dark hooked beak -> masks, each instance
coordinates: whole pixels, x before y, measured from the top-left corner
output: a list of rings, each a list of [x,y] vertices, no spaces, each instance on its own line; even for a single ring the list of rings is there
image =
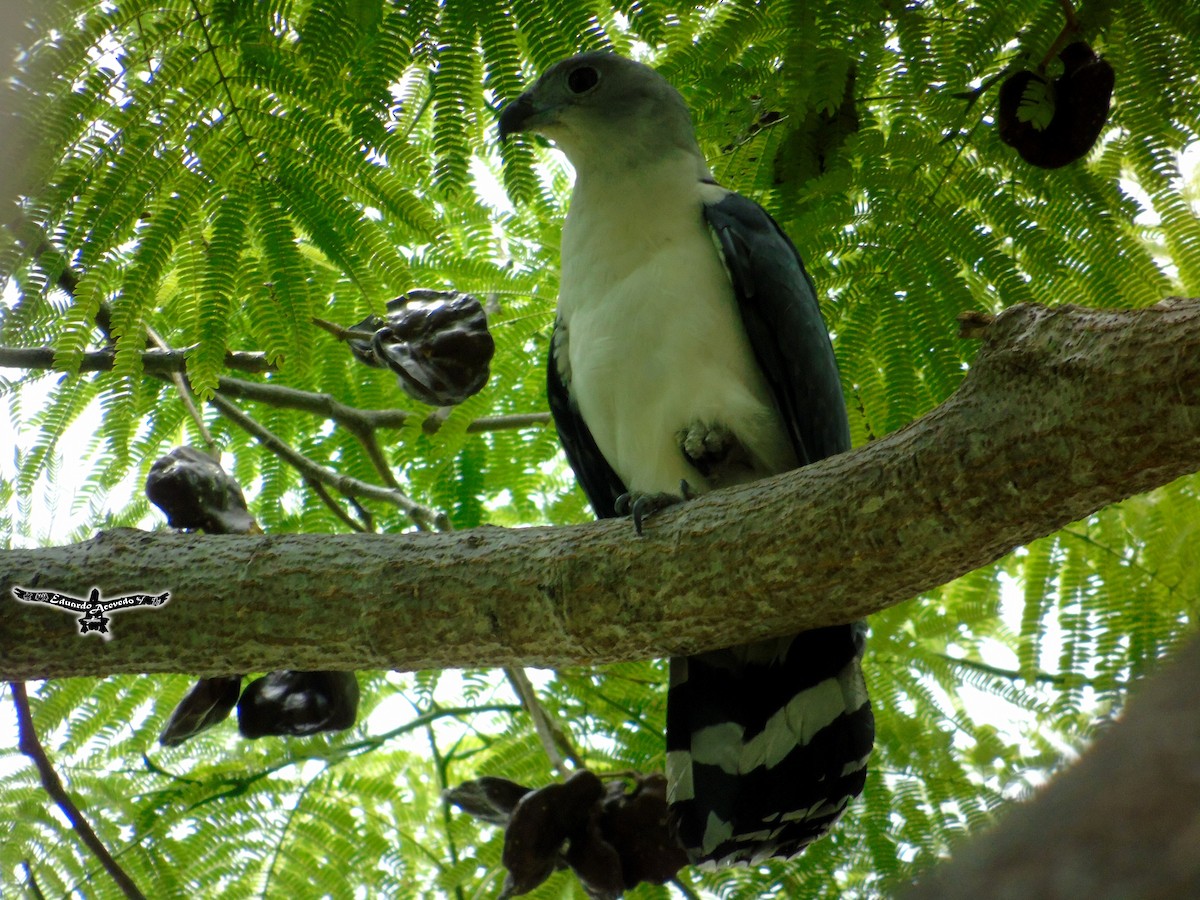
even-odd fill
[[[509,104],[500,112],[498,129],[500,141],[505,142],[510,135],[527,130],[531,120],[536,116],[539,111],[530,98],[527,91]]]

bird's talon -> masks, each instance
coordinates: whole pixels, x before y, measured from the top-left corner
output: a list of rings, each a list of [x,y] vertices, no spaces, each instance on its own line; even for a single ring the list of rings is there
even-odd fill
[[[639,537],[643,535],[643,502],[644,498],[639,498],[633,504],[632,517],[635,529],[635,533]]]
[[[659,493],[627,492],[618,496],[614,502],[614,511],[621,516],[631,515],[637,536],[642,536],[645,519],[657,512],[692,498],[693,494],[686,481],[681,481],[681,491],[680,495],[663,492]]]

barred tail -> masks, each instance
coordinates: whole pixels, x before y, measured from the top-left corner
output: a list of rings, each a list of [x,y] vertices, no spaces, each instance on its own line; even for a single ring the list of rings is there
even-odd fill
[[[684,844],[695,864],[755,863],[769,857],[790,858],[828,831],[864,786],[867,760],[873,744],[874,721],[860,665],[865,640],[866,624],[859,622],[670,661],[667,726],[669,796]]]

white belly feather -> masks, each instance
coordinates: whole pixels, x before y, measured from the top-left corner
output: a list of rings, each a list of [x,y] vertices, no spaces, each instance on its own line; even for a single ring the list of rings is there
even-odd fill
[[[697,202],[675,205],[650,201],[637,211],[581,209],[577,190],[564,232],[559,314],[567,329],[570,391],[600,450],[630,491],[678,492],[681,479],[698,492],[711,487],[680,450],[679,432],[694,423],[719,424],[732,431],[752,459],[753,469],[746,480],[789,469],[797,463],[769,390],[754,359],[728,277]],[[616,220],[628,225],[615,231],[602,223]]]

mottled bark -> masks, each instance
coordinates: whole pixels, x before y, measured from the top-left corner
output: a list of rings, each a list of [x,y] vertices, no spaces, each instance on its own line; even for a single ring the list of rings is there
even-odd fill
[[[270,669],[413,668],[524,664],[556,666],[679,654],[861,617],[931,589],[1113,502],[1200,470],[1200,302],[1192,299],[1129,312],[1016,306],[983,330],[982,348],[964,384],[946,403],[907,427],[843,456],[769,480],[700,498],[652,517],[641,540],[621,519],[570,527],[518,529],[483,528],[457,534],[209,536],[115,531],[71,547],[6,552],[0,558],[0,591],[13,584],[85,595],[94,584],[106,594],[171,591],[169,606],[115,614],[112,641],[80,636],[68,614],[4,598],[0,623],[0,679],[141,672],[220,673]]]
[[[973,836],[902,900],[1135,900],[1200,898],[1200,641],[1193,641],[1175,660],[1136,693],[1118,723],[1102,734],[1076,764],[1028,802],[1011,810],[996,828]]]

